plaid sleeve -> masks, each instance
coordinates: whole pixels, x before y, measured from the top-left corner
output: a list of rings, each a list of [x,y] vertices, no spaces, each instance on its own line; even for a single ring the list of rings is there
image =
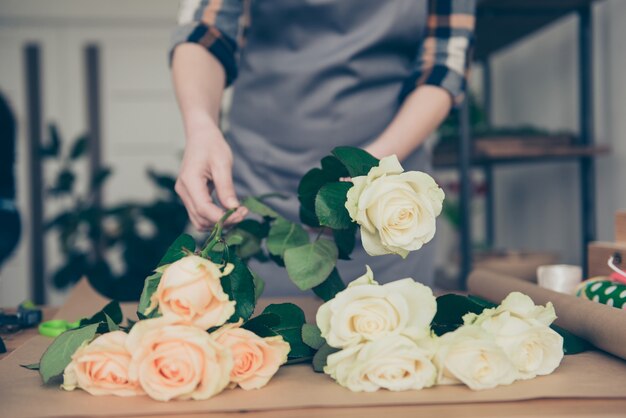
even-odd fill
[[[236,56],[238,47],[237,42],[240,38],[242,33],[244,15],[243,10],[245,0],[182,0],[179,11],[178,25],[173,34],[169,56],[171,61],[176,47],[183,43],[197,43],[205,48],[218,59],[224,68],[226,75],[226,84],[230,85],[235,79],[237,75],[237,63]]]
[[[429,15],[427,25],[426,34],[420,46],[415,63],[415,69],[413,74],[407,82],[405,89],[405,95],[420,85],[431,85],[438,86],[448,91],[457,105],[463,101],[466,84],[474,33],[476,0],[429,0]]]

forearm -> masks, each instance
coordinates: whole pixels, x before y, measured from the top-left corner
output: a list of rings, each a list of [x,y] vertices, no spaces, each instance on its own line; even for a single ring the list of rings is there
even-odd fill
[[[225,72],[220,62],[200,45],[189,43],[179,45],[175,51],[172,64],[172,74],[175,91],[181,112],[186,136],[188,140],[204,133],[204,137],[211,137],[205,133],[219,130],[219,116],[225,81]]]
[[[392,121],[379,137],[365,149],[378,158],[394,154],[396,154],[401,161],[408,156],[416,149],[434,132],[447,116],[452,106],[451,95],[445,90],[436,86],[422,85],[409,95]]]

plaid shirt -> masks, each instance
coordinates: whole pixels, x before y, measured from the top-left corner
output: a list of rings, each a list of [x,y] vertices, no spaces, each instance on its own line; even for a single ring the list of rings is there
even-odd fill
[[[475,20],[474,12],[476,0],[428,0],[428,18],[426,32],[415,58],[414,70],[405,83],[404,96],[420,85],[432,85],[441,87],[449,92],[457,104],[462,101],[467,79]],[[174,34],[171,55],[178,44],[188,42],[197,43],[203,46],[219,60],[225,69],[227,85],[231,84],[237,76],[237,53],[238,45],[242,44],[248,13],[244,13],[248,0],[182,0],[179,18],[179,25]]]

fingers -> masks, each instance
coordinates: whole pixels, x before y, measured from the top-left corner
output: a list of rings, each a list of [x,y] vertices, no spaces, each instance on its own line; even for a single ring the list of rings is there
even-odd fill
[[[214,183],[218,198],[223,207],[229,209],[233,209],[237,208],[236,212],[234,213],[227,219],[226,224],[240,223],[247,214],[247,210],[245,207],[241,207],[239,200],[236,195],[233,183],[231,166],[227,164],[214,165],[213,172],[213,183]]]
[[[205,231],[209,229],[216,223],[217,223],[224,213],[224,211],[213,203],[207,183],[199,176],[186,176],[182,175],[178,180],[175,187],[176,191],[181,198],[187,210],[190,220],[195,228],[201,231]]]

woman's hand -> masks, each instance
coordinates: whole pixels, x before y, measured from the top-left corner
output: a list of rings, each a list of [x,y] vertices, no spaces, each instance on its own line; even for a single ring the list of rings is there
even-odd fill
[[[233,156],[230,148],[220,131],[216,128],[212,131],[190,137],[187,141],[180,171],[175,187],[176,192],[181,198],[187,210],[190,219],[195,228],[199,230],[206,230],[219,221],[224,214],[226,209],[238,208],[236,212],[228,218],[227,224],[240,222],[247,214],[246,208],[239,206],[239,201],[235,193],[232,177],[232,168]],[[221,207],[215,203],[210,195],[215,189]]]

